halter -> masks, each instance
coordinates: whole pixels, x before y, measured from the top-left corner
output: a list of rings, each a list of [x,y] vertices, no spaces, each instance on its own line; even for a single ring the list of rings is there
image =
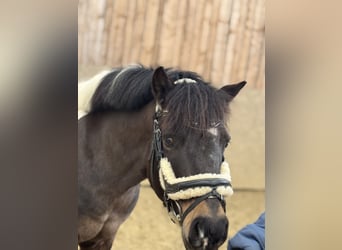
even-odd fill
[[[221,166],[221,174],[215,174],[209,173],[201,174],[185,177],[175,178],[171,164],[164,155],[162,144],[162,135],[159,123],[159,119],[165,111],[162,110],[159,104],[157,103],[153,121],[153,132],[152,147],[150,163],[149,181],[156,192],[156,187],[159,184],[163,191],[163,195],[157,194],[162,199],[164,205],[167,209],[170,217],[173,222],[181,225],[187,216],[198,204],[207,199],[215,198],[219,200],[225,213],[226,211],[226,203],[224,197],[234,194],[232,188],[230,181],[230,174],[229,167],[227,162],[223,162]],[[195,199],[193,203],[183,212],[181,207],[178,201],[181,200],[191,199]],[[159,179],[159,183],[155,183],[157,179]]]

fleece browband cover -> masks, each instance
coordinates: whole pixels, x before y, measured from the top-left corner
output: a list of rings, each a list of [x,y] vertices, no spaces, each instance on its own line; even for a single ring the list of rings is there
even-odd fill
[[[171,185],[191,181],[198,181],[202,180],[205,181],[212,180],[213,182],[221,180],[224,180],[230,183],[231,179],[229,166],[227,162],[223,162],[221,166],[221,174],[215,174],[209,173],[199,174],[191,176],[183,177],[176,178],[170,163],[167,158],[163,157],[160,161],[160,166],[159,177],[161,185],[164,190],[166,189],[166,182]],[[201,187],[192,187],[177,191],[178,192],[167,193],[168,197],[173,200],[188,199],[201,196],[206,194],[212,191],[214,187],[208,186],[203,186]],[[234,193],[232,187],[226,184],[220,185],[220,184],[216,186],[216,190],[220,195],[225,196],[230,196]]]

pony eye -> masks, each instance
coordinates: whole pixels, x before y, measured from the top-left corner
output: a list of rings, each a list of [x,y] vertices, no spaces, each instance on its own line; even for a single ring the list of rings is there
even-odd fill
[[[165,146],[169,148],[173,146],[173,138],[169,137],[168,137],[164,139],[164,142]]]

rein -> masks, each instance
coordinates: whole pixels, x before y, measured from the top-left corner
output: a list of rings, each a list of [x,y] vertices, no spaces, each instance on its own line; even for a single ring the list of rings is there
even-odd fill
[[[221,174],[200,174],[187,177],[175,178],[171,165],[164,156],[162,144],[162,133],[159,124],[159,119],[163,113],[161,107],[157,104],[153,120],[153,135],[149,174],[149,180],[152,187],[157,193],[162,200],[164,205],[167,209],[170,217],[173,222],[181,225],[189,213],[204,200],[215,198],[219,200],[225,213],[226,211],[226,203],[224,197],[226,195],[230,195],[234,192],[231,187],[228,163],[222,164],[221,168],[225,169],[229,178]],[[182,199],[194,199],[194,202],[183,212],[178,200]],[[163,190],[163,194],[159,194],[156,190],[158,184]],[[158,179],[160,183],[156,183]],[[167,171],[172,173],[168,174]]]

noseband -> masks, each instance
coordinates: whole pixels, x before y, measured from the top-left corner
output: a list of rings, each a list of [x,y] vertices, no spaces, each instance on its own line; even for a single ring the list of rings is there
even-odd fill
[[[226,205],[224,196],[232,195],[233,191],[230,181],[230,175],[228,163],[223,162],[221,166],[221,174],[215,174],[209,173],[201,174],[185,177],[176,178],[172,169],[171,164],[164,155],[162,143],[162,135],[159,123],[159,119],[163,113],[161,107],[157,104],[153,122],[153,133],[152,148],[149,173],[149,180],[154,190],[157,184],[156,182],[159,178],[159,184],[163,190],[162,198],[164,205],[167,209],[170,217],[173,222],[181,225],[189,213],[204,200],[213,198],[219,200],[225,213],[226,211]],[[194,199],[193,203],[183,212],[178,200],[187,200],[189,199]]]

